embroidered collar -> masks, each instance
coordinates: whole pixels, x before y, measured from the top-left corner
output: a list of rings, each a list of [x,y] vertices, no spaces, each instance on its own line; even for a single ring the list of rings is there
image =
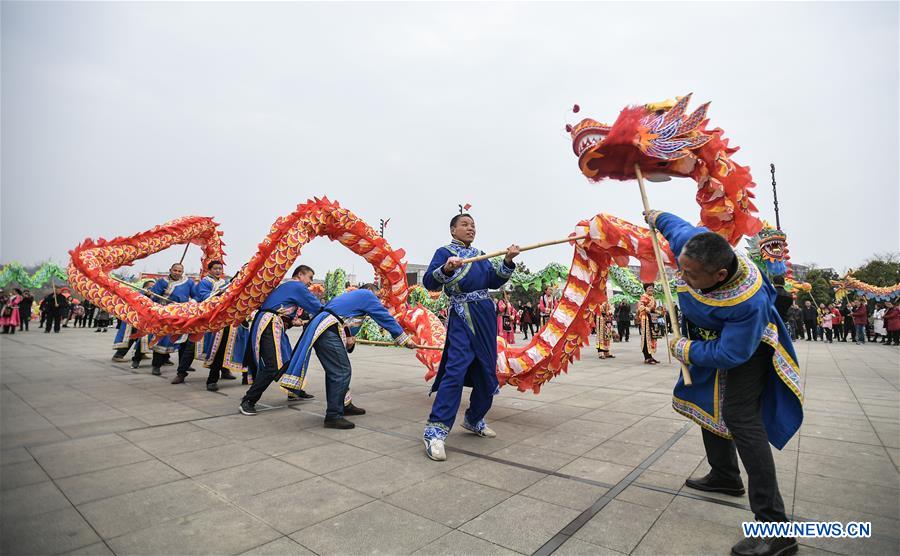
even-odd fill
[[[762,284],[762,279],[759,269],[742,254],[736,253],[737,263],[737,269],[733,276],[720,287],[710,292],[702,292],[694,289],[687,285],[682,278],[677,281],[677,292],[682,293],[688,293],[695,299],[704,304],[714,306],[734,306],[752,297],[760,288]]]

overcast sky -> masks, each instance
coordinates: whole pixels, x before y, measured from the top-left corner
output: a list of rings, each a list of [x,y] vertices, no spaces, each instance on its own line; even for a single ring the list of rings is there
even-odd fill
[[[129,235],[182,215],[214,215],[225,234],[227,272],[248,261],[274,220],[310,197],[328,195],[377,228],[379,218],[392,218],[385,236],[395,248],[405,248],[409,262],[427,263],[436,247],[448,241],[447,223],[459,203],[471,203],[478,227],[477,245],[487,251],[566,236],[578,221],[604,211],[638,223],[641,205],[636,182],[587,183],[579,171],[564,125],[588,117],[611,123],[624,106],[694,93],[693,106],[712,100],[709,116],[741,150],[733,158],[753,171],[760,214],[774,221],[769,163],[776,163],[780,212],[794,262],[846,269],[876,253],[898,250],[898,3],[607,4],[153,3],[2,3],[2,262],[68,261],[67,251],[86,237]],[[366,262],[322,238],[305,249],[301,258],[321,275],[338,266],[371,278]],[[699,213],[691,180],[648,185],[652,205],[695,221]],[[521,256],[534,271],[551,262],[570,263],[571,247],[557,246]],[[135,264],[134,271],[163,269],[182,252],[178,247]],[[197,270],[200,251],[194,247],[186,267]],[[575,102],[583,108],[578,116],[568,111]]]

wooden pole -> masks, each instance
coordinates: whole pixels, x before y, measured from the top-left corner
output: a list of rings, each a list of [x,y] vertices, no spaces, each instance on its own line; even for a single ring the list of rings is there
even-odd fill
[[[370,340],[356,339],[356,343],[366,345],[380,346],[391,347],[400,347],[399,345],[392,342],[374,341]],[[419,345],[417,344],[415,349],[436,350],[443,350],[443,348],[438,346]]]
[[[153,296],[172,303],[172,300],[166,297],[151,291],[134,285],[123,280],[117,278],[111,275],[108,276],[115,281],[151,296]]]
[[[663,260],[661,247],[657,236],[657,232],[654,224],[649,224],[654,251],[658,266],[659,277],[662,284],[665,297],[666,305],[673,328],[673,335],[676,340],[680,339],[681,335],[673,300],[672,294],[667,277]],[[650,210],[650,206],[643,181],[643,177],[639,165],[635,164],[635,173],[638,181],[645,213],[649,214]],[[682,363],[681,370],[683,381],[686,386],[692,385],[689,370],[686,365]],[[669,351],[667,344],[666,350]]]
[[[179,264],[183,265],[183,262],[189,249],[190,245],[191,245],[189,241],[185,246],[183,253],[179,262]]]
[[[576,236],[571,236],[566,238],[538,243],[531,245],[520,247],[520,252],[523,252],[548,246],[580,240],[589,237],[589,233]],[[463,259],[461,263],[465,264],[485,260],[498,256],[506,254],[506,249],[469,258]]]
[[[54,307],[58,308],[57,293],[55,286],[55,281],[51,276],[51,282],[53,294]]]

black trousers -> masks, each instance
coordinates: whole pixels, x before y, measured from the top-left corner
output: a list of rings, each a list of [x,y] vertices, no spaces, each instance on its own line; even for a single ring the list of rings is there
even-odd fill
[[[818,339],[818,333],[816,321],[812,320],[806,320],[804,322],[806,330],[806,339],[809,340],[814,340],[814,341]]]
[[[260,337],[259,352],[259,356],[263,364],[261,368],[257,368],[252,384],[242,399],[242,403],[247,402],[254,405],[258,402],[264,392],[282,370],[277,367],[277,354],[276,350],[280,348],[275,344],[274,337],[271,322],[262,333]],[[288,365],[290,361],[284,361],[284,366]]]
[[[900,345],[900,330],[895,331],[887,331],[886,334],[887,340],[886,345],[894,344],[895,345]]]
[[[31,318],[31,311],[28,312],[23,312],[20,314],[20,318],[19,331],[29,331],[29,325]]]
[[[61,321],[61,315],[57,313],[58,314],[47,314],[46,319],[45,332],[49,332],[52,326],[53,330],[57,333],[60,331]]]
[[[617,321],[617,328],[621,341],[628,341],[630,337],[630,321]]]
[[[824,328],[825,337],[825,341],[832,342],[832,335],[833,333],[832,328]]]
[[[753,357],[745,363],[723,373],[725,385],[722,412],[723,418],[734,439],[730,441],[703,428],[702,433],[706,454],[714,476],[731,481],[740,481],[737,454],[741,458],[748,475],[748,489],[750,505],[756,520],[765,522],[787,521],[783,501],[778,488],[775,465],[761,413],[761,398],[769,373],[774,372],[771,366],[771,354],[765,353]]]
[[[131,348],[133,345],[135,348],[132,360],[134,362],[140,362],[144,357],[141,348],[141,343],[140,339],[129,339],[128,343],[128,347],[115,349],[114,357],[119,358],[123,358]],[[133,333],[138,333],[137,331],[133,331]]]
[[[86,316],[87,324],[88,327],[93,327],[94,316],[94,312],[88,312]]]
[[[193,362],[195,354],[195,343],[187,340],[180,345],[178,350],[179,356],[179,361],[177,369],[177,374],[182,375],[187,375],[189,367]],[[162,366],[168,358],[168,354],[160,353],[154,351],[151,364],[153,368],[158,368]]]

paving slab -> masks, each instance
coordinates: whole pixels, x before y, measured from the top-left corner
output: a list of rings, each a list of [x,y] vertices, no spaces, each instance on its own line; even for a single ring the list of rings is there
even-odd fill
[[[183,386],[109,362],[111,338],[66,328],[60,335],[19,334],[0,338],[0,494],[2,553],[61,554],[149,553],[288,554],[418,553],[423,554],[529,554],[547,542],[680,431],[685,422],[669,405],[675,365],[643,366],[637,342],[612,345],[617,359],[601,361],[587,356],[535,395],[504,388],[487,418],[499,438],[484,440],[455,427],[448,438],[448,461],[432,462],[423,455],[422,427],[432,402],[421,379],[424,370],[409,351],[360,346],[352,356],[354,401],[369,412],[354,419],[358,427],[348,432],[322,428],[324,393],[319,362],[311,364],[313,401],[286,404],[284,393],[274,388],[264,395],[259,416],[245,417],[236,408],[246,388],[232,381],[216,393],[205,392],[200,370]],[[787,512],[804,519],[872,521],[875,535],[868,540],[822,539],[803,541],[800,553],[895,554],[900,535],[900,350],[800,342],[797,347],[806,386],[805,424],[784,450],[773,452]],[[599,512],[558,548],[557,554],[724,554],[740,538],[740,522],[753,518],[746,499],[684,489],[684,480],[708,470],[699,427],[692,427]]]

